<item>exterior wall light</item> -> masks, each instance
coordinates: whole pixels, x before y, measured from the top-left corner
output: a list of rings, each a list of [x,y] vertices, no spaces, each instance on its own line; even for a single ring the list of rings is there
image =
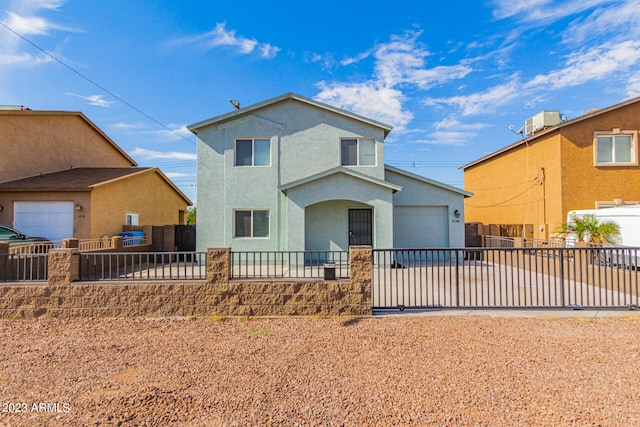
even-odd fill
[[[74,208],[76,211],[80,211],[82,210],[82,206],[80,204],[76,204]]]
[[[460,211],[456,209],[454,212],[454,217],[457,219],[461,218],[460,217]]]

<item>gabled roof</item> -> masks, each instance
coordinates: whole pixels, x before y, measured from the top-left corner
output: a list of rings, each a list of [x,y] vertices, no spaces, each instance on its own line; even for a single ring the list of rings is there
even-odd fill
[[[188,206],[193,204],[158,168],[74,168],[71,169],[38,175],[11,181],[0,183],[0,192],[25,192],[48,191],[92,191],[93,189],[144,173],[158,173],[163,180],[182,198],[183,198]]]
[[[385,170],[386,170],[423,182],[442,189],[463,195],[465,197],[469,197],[473,196],[473,193],[467,191],[453,186],[448,185],[438,181],[416,174],[385,164]]]
[[[385,137],[394,127],[339,108],[290,92],[279,96],[221,115],[187,126],[189,130],[197,134],[198,129],[248,114],[262,108],[287,100],[296,100],[313,106],[319,108],[357,120],[374,126],[383,129]]]
[[[394,192],[399,191],[403,188],[401,186],[384,181],[341,166],[339,166],[289,183],[283,184],[278,188],[282,191],[286,191],[293,188],[305,185],[323,178],[340,174],[342,174],[392,190]]]
[[[557,125],[544,130],[529,137],[524,138],[521,140],[489,154],[484,156],[481,158],[460,167],[463,170],[476,165],[525,144],[530,144],[554,132],[559,131],[568,126],[576,124],[627,106],[635,103],[640,102],[640,97],[636,97],[602,109],[591,111],[586,114],[570,120],[568,120]]]
[[[0,115],[18,115],[41,116],[61,115],[62,116],[78,116],[83,120],[94,130],[101,136],[117,151],[130,162],[132,166],[138,166],[138,163],[134,160],[95,124],[81,112],[47,110],[46,110],[0,110]]]

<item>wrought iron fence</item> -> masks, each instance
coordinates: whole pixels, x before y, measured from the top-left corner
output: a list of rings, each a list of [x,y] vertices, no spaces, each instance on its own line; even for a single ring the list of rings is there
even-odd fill
[[[206,279],[206,252],[174,252],[148,253],[80,253],[79,275],[81,280],[89,281],[100,280],[161,280]]]
[[[430,249],[374,250],[372,295],[374,308],[563,308],[636,308],[639,304],[640,248],[466,248],[462,249]]]
[[[6,282],[17,281],[47,281],[47,276],[48,254],[19,254],[0,254],[0,281]]]
[[[264,252],[232,252],[232,278],[344,278],[349,277],[349,251],[296,251]]]

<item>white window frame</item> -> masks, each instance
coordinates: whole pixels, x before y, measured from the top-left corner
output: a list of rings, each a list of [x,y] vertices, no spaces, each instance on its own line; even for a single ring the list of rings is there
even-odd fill
[[[594,165],[597,166],[611,167],[630,166],[638,166],[638,145],[637,141],[638,137],[638,132],[635,130],[621,130],[617,128],[610,131],[598,131],[594,132],[593,145]],[[616,136],[631,136],[631,156],[632,160],[629,162],[616,162],[614,156],[615,156],[615,142],[612,145],[612,158],[614,158],[613,162],[600,162],[598,159],[598,137],[613,137],[615,141]]]
[[[238,137],[234,139],[234,167],[271,167],[271,138],[267,137]],[[255,140],[263,140],[268,141],[269,145],[269,161],[267,165],[255,165]],[[238,164],[237,151],[237,144],[239,140],[251,140],[251,165]]]
[[[346,167],[373,167],[377,166],[377,149],[376,138],[372,137],[344,137],[340,139],[340,165]],[[347,140],[355,140],[357,149],[356,156],[356,164],[351,164],[347,165],[343,164],[342,151],[342,147],[343,141]],[[360,146],[362,140],[373,141],[373,146],[374,160],[373,164],[369,165],[360,165]]]
[[[125,225],[129,225],[138,226],[139,224],[139,214],[135,213],[126,213],[125,218]]]
[[[245,208],[233,209],[233,239],[270,239],[271,233],[270,227],[271,223],[270,209],[258,208],[250,208],[252,209]],[[251,219],[250,224],[251,228],[250,232],[250,236],[237,236],[236,212],[251,212]],[[254,229],[253,231],[254,222],[253,213],[256,211],[267,211],[267,236],[254,236]]]

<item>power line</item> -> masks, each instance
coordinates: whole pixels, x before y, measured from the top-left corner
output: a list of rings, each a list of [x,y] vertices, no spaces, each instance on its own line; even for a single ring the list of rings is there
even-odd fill
[[[109,95],[121,102],[128,107],[169,131],[176,134],[180,137],[194,144],[195,146],[195,142],[181,134],[176,132],[176,130],[170,128],[161,122],[137,108],[117,95],[102,86],[88,77],[81,73],[58,58],[11,28],[1,21],[0,20],[0,25],[8,30],[29,44],[66,68],[82,78]]]

